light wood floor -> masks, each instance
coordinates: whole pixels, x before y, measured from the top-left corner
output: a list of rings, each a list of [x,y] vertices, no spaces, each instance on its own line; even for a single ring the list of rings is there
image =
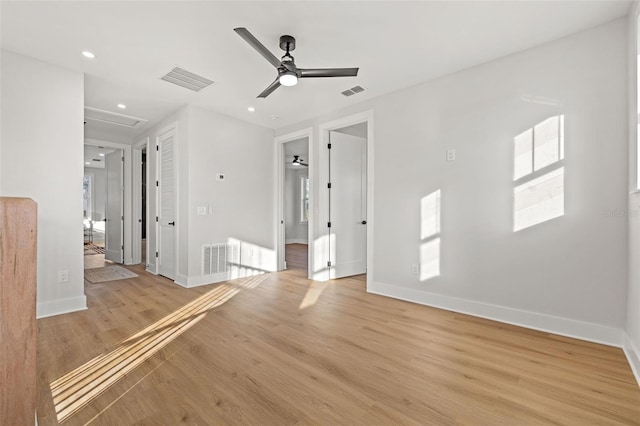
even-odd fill
[[[112,351],[131,336],[139,340],[162,331],[144,329],[193,300],[229,288],[237,289],[232,297],[207,306],[206,316],[190,315],[200,321],[174,339],[66,420],[64,425],[137,425],[220,424],[277,425],[297,424],[398,425],[640,425],[640,391],[621,350],[368,294],[362,276],[323,283],[304,280],[305,272],[296,269],[254,277],[223,284],[184,289],[163,278],[149,275],[140,266],[131,268],[140,277],[86,286],[89,310],[38,320],[38,412],[40,425],[58,424],[49,384],[78,367]],[[165,323],[162,333],[171,328],[176,321]]]

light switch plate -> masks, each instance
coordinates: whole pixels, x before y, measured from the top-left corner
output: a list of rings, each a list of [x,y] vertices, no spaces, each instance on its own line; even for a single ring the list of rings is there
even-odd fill
[[[456,157],[456,153],[455,149],[448,149],[446,153],[446,157],[447,161],[455,161]]]

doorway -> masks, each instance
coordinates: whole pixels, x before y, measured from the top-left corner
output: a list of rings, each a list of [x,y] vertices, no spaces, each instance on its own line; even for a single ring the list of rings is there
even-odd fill
[[[318,202],[320,209],[316,214],[318,218],[318,227],[314,230],[313,251],[320,254],[313,259],[314,279],[322,281],[356,275],[366,274],[367,288],[374,282],[373,273],[373,247],[374,224],[373,211],[374,201],[373,197],[374,133],[373,109],[318,125],[319,141],[317,148],[318,157],[317,178],[319,182]]]
[[[284,179],[283,196],[284,230],[285,254],[285,268],[301,270],[308,276],[308,243],[310,212],[310,189],[309,166],[308,160],[309,156],[309,137],[299,139],[283,143]]]
[[[92,268],[101,267],[110,262],[105,257],[106,246],[107,214],[108,207],[106,161],[107,157],[115,154],[119,159],[122,154],[111,148],[100,145],[84,145],[83,206],[84,244],[84,258],[85,268]]]

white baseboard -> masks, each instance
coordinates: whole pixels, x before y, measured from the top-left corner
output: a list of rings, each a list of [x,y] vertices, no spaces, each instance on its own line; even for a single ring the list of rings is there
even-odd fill
[[[631,367],[632,371],[639,386],[640,386],[640,349],[636,346],[627,333],[625,336],[625,342],[623,348],[625,354]]]
[[[624,347],[625,333],[622,329],[534,312],[521,310],[512,308],[464,299],[376,282],[372,282],[367,288],[368,292],[443,309],[546,332],[569,337],[617,347]]]
[[[308,240],[306,239],[287,239],[285,242],[285,244],[308,244]]]
[[[86,296],[83,295],[72,298],[53,300],[53,301],[38,303],[37,306],[37,311],[36,318],[43,318],[87,309]]]
[[[174,282],[179,285],[183,287],[187,288],[189,287],[188,282],[188,277],[185,275],[181,274],[177,274],[175,279]]]

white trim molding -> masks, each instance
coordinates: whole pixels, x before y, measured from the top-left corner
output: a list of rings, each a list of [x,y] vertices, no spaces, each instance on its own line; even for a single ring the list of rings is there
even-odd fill
[[[518,326],[550,333],[592,342],[622,348],[625,341],[625,333],[622,329],[534,312],[480,302],[393,285],[377,282],[367,286],[367,292],[425,305]]]
[[[87,309],[86,296],[83,295],[71,298],[60,299],[39,303],[37,303],[37,311],[36,318],[38,319],[63,314],[85,310]]]
[[[625,332],[625,339],[623,349],[629,363],[632,371],[639,386],[640,386],[640,349],[634,344],[629,335]]]

